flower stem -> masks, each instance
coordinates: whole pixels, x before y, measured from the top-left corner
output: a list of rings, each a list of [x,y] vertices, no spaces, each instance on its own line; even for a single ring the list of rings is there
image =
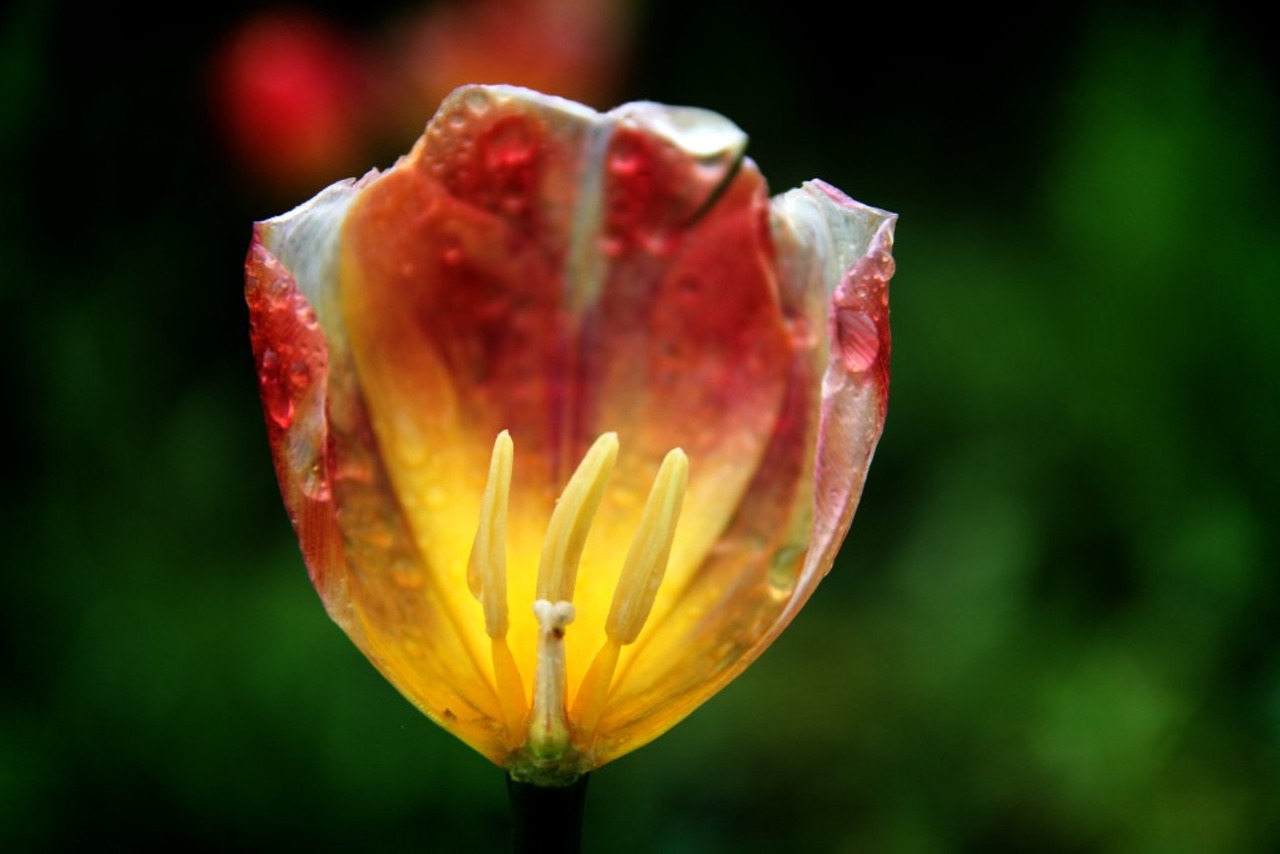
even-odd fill
[[[580,854],[585,797],[588,775],[584,774],[566,786],[540,786],[507,777],[507,788],[512,817],[512,851],[517,854]]]

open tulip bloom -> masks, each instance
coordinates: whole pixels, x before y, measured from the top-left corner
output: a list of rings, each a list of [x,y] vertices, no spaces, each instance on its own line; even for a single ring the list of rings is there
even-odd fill
[[[430,718],[525,783],[559,787],[659,736],[734,678],[779,635],[829,569],[851,521],[885,417],[889,375],[888,289],[895,215],[859,204],[820,180],[771,199],[736,125],[708,111],[635,102],[601,114],[578,104],[510,86],[457,89],[442,105],[412,152],[389,170],[333,185],[303,206],[256,226],[246,269],[253,346],[276,471],[312,580],[330,615],[392,684]]]

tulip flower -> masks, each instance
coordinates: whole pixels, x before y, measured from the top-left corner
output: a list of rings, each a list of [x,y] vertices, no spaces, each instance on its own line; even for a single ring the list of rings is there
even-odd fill
[[[372,123],[364,108],[374,87],[361,45],[353,36],[312,13],[276,10],[256,14],[236,29],[214,55],[211,77],[214,99],[212,114],[236,159],[264,184],[278,190],[290,190],[347,175],[349,165],[360,161]]]
[[[256,226],[246,268],[253,345],[275,470],[313,582],[331,616],[393,685],[425,714],[521,781],[560,786],[662,734],[733,679],[779,635],[826,575],[850,524],[885,417],[889,375],[888,283],[895,218],[816,180],[771,199],[738,127],[705,110],[633,102],[606,113],[523,89],[497,86],[460,88],[446,99],[411,153],[387,170],[333,185],[303,206]]]

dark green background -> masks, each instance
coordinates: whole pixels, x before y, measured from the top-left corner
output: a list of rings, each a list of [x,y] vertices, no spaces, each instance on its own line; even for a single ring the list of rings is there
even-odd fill
[[[843,28],[802,3],[652,2],[639,15],[635,58],[623,95],[720,109],[753,135],[751,152],[778,191],[819,175],[866,202],[901,212],[893,296],[894,374],[889,421],[847,548],[808,608],[754,668],[671,733],[593,775],[585,836],[592,851],[1275,851],[1280,844],[1280,555],[1278,550],[1280,375],[1276,55],[1263,22],[1223,6],[1104,4],[1060,15],[868,8],[859,27]],[[305,575],[274,485],[249,354],[241,268],[251,223],[286,208],[234,172],[209,120],[205,80],[211,50],[252,8],[230,3],[164,18],[131,9],[21,0],[0,15],[0,378],[5,392],[0,682],[0,847],[17,851],[160,842],[192,850],[281,847],[386,851],[502,850],[507,830],[500,772],[416,714],[328,621]],[[387,8],[326,9],[351,27],[379,27]]]

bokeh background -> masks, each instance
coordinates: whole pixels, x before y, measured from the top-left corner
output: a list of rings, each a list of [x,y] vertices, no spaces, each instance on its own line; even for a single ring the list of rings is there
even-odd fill
[[[17,0],[0,14],[0,370],[7,452],[0,501],[0,848],[11,851],[162,844],[192,851],[274,847],[395,851],[504,850],[507,812],[500,772],[415,713],[330,623],[309,586],[273,480],[249,352],[241,268],[251,222],[289,209],[331,180],[392,162],[454,82],[529,82],[606,107],[639,97],[721,110],[752,134],[752,153],[778,192],[816,175],[900,216],[893,299],[894,373],[889,422],[848,544],[807,610],[751,670],[670,734],[592,776],[585,836],[588,849],[625,852],[1280,851],[1280,493],[1280,248],[1277,244],[1277,51],[1261,18],[1224,4],[1084,4],[1070,12],[860,8],[855,28],[833,22],[808,2],[331,2],[282,8],[232,1],[145,14],[128,5]]]

